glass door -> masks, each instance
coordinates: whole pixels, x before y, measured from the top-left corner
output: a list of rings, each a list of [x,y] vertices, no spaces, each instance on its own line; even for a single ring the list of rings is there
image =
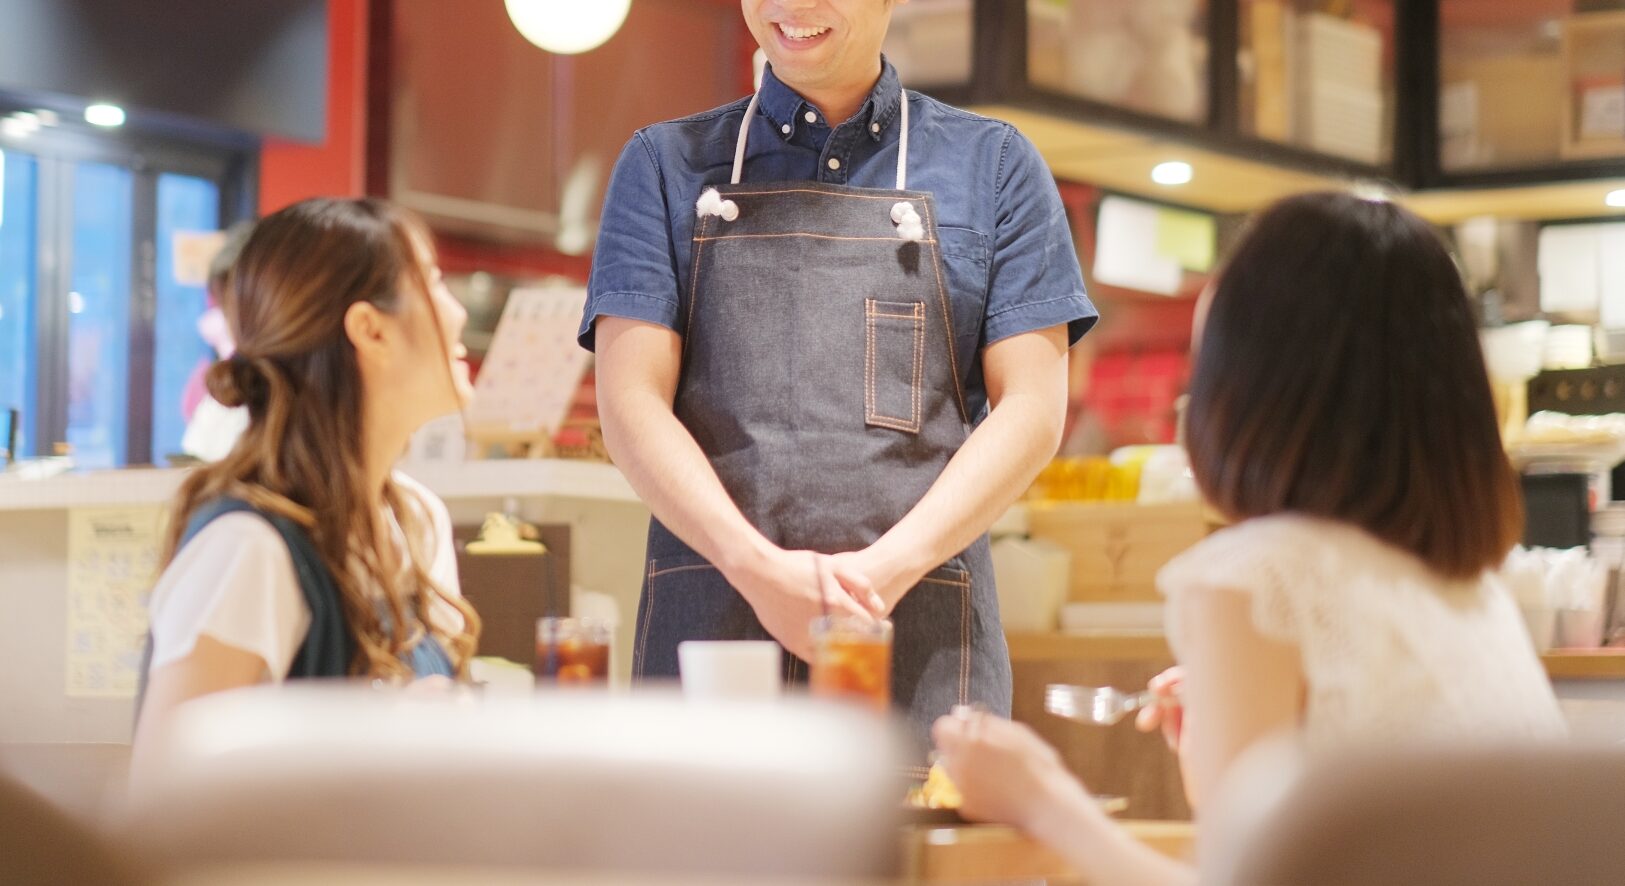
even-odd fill
[[[188,252],[197,252],[199,242],[218,247],[219,239],[207,236],[220,226],[220,186],[213,180],[189,175],[163,173],[157,180],[156,254],[152,406],[151,460],[161,464],[166,457],[181,452],[182,436],[203,391],[202,378],[214,356],[199,330],[199,321],[209,307],[205,264],[189,260]]]
[[[0,450],[15,442],[14,458],[34,455],[32,430],[35,426],[38,379],[38,356],[35,323],[37,298],[38,184],[39,163],[34,156],[14,150],[0,150],[0,435]],[[17,409],[21,422],[13,429],[6,414]]]
[[[67,420],[66,437],[79,468],[110,468],[128,464],[133,231],[133,172],[110,163],[75,163],[71,177],[73,190],[70,289],[68,293]]]
[[[6,448],[8,410],[20,411],[17,456],[38,457],[66,450],[80,469],[102,469],[165,462],[179,450],[193,397],[212,354],[197,326],[207,307],[206,270],[229,206],[245,205],[245,155],[227,147],[160,142],[124,133],[104,133],[64,126],[0,131],[0,449]]]

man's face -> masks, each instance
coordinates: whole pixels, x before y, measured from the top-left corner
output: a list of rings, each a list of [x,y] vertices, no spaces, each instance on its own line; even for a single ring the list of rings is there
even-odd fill
[[[781,81],[798,90],[844,85],[873,78],[878,72],[878,61],[894,5],[908,0],[742,0],[743,13],[749,28]]]

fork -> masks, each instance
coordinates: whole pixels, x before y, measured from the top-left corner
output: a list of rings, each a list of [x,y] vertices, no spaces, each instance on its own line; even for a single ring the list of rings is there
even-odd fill
[[[1162,703],[1154,693],[1146,691],[1129,694],[1112,687],[1090,687],[1061,684],[1050,684],[1045,689],[1045,709],[1050,714],[1080,722],[1109,726],[1115,724],[1128,715],[1142,708]]]

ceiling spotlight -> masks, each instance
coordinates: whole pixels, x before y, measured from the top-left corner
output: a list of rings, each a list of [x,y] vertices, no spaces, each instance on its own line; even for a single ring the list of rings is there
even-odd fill
[[[1604,199],[1607,206],[1615,208],[1625,208],[1625,189],[1620,189],[1609,192]]]
[[[506,0],[506,9],[513,24],[528,41],[547,51],[559,54],[579,54],[595,49],[614,36],[626,19],[632,0]]]
[[[1151,176],[1153,181],[1157,184],[1165,186],[1177,186],[1189,183],[1193,177],[1193,168],[1189,163],[1178,161],[1172,161],[1159,164],[1152,170]]]
[[[123,125],[126,120],[126,115],[123,109],[116,105],[104,103],[97,103],[87,107],[85,111],[85,120],[94,125],[106,128],[115,128]]]

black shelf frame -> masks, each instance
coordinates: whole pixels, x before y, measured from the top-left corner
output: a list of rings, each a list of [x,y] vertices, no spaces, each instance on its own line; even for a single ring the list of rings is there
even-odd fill
[[[1032,84],[1028,76],[1028,17],[1026,0],[973,0],[973,75],[968,85],[930,89],[933,95],[954,104],[1003,105],[1087,124],[1117,128],[1278,167],[1366,181],[1407,190],[1439,190],[1513,186],[1625,176],[1625,158],[1563,161],[1543,166],[1451,172],[1442,168],[1438,132],[1441,30],[1438,0],[1395,0],[1394,86],[1391,161],[1381,165],[1367,164],[1260,137],[1244,131],[1240,118],[1241,86],[1237,60],[1241,44],[1241,0],[1209,0],[1207,16],[1208,62],[1208,110],[1200,124],[1180,121],[1048,90]]]

